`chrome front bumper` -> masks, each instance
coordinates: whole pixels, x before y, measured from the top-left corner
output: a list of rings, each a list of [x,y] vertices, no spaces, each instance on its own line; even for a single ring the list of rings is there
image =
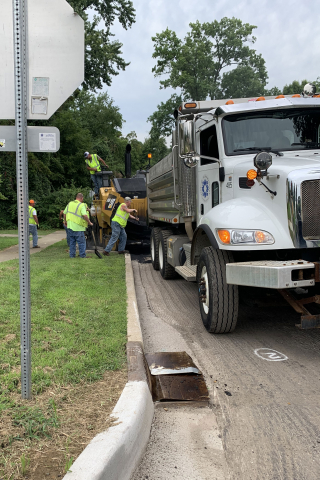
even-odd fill
[[[269,261],[260,261],[231,263],[226,265],[226,278],[228,284],[275,289],[281,289],[303,287],[309,287],[315,285],[315,264],[304,260],[280,261]]]

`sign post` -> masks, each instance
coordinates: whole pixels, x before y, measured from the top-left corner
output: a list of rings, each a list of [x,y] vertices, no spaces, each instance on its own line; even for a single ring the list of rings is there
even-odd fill
[[[27,0],[13,0],[14,49],[15,104],[16,150],[17,194],[18,224],[19,232],[19,264],[20,286],[20,323],[21,345],[21,394],[23,399],[31,399],[31,329],[30,306],[30,276],[29,241],[28,188],[28,167],[27,124],[27,15]]]
[[[51,127],[27,127],[27,119],[49,119],[53,114],[84,80],[84,22],[65,0],[2,0],[0,23],[1,32],[0,57],[2,62],[0,80],[0,119],[11,120],[15,117],[15,127],[0,127],[0,151],[16,151],[17,197],[19,240],[20,310],[21,352],[21,393],[23,399],[31,399],[31,334],[29,224],[28,151],[39,152],[56,152],[60,145],[59,131]]]

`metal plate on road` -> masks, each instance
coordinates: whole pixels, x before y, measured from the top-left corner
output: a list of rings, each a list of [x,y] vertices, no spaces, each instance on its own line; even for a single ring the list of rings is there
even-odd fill
[[[54,127],[42,127],[27,126],[28,152],[54,153],[60,149],[60,132],[58,128]],[[17,147],[16,134],[16,126],[0,126],[0,152],[15,152]]]
[[[146,358],[151,374],[154,375],[178,374],[193,373],[201,374],[201,373],[192,360],[192,358],[185,352],[159,352],[151,354],[146,354]]]
[[[163,402],[167,401],[194,402],[208,402],[209,396],[205,381],[200,371],[194,363],[191,357],[185,352],[157,352],[159,353],[147,354],[145,355],[151,374],[153,400]]]

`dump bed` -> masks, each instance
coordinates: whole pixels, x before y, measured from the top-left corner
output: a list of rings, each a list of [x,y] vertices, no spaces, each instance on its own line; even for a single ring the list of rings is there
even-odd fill
[[[148,216],[150,223],[158,221],[175,224],[185,223],[185,216],[194,220],[195,212],[195,170],[186,167],[182,159],[178,158],[177,149],[175,146],[171,153],[165,157],[150,169],[147,176]],[[175,131],[172,139],[176,138]]]

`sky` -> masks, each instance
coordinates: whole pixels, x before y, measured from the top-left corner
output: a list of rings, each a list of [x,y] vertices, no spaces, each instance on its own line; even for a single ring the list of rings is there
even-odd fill
[[[236,17],[247,23],[257,26],[253,33],[257,40],[253,47],[265,60],[269,77],[267,88],[275,86],[281,88],[295,80],[316,80],[320,75],[318,52],[320,43],[320,34],[318,10],[319,3],[314,0],[303,2],[296,0],[132,0],[136,13],[136,23],[126,31],[117,22],[113,27],[112,31],[117,39],[123,44],[122,50],[124,59],[131,64],[112,79],[112,86],[105,89],[119,108],[125,121],[122,132],[125,137],[130,132],[135,131],[139,140],[143,142],[152,126],[146,120],[156,109],[161,101],[165,102],[175,90],[169,89],[159,90],[159,78],[155,78],[152,69],[156,62],[152,57],[153,51],[153,44],[151,37],[167,28],[175,31],[179,38],[183,39],[189,29],[189,23],[197,20],[201,23],[219,20],[224,17]]]

